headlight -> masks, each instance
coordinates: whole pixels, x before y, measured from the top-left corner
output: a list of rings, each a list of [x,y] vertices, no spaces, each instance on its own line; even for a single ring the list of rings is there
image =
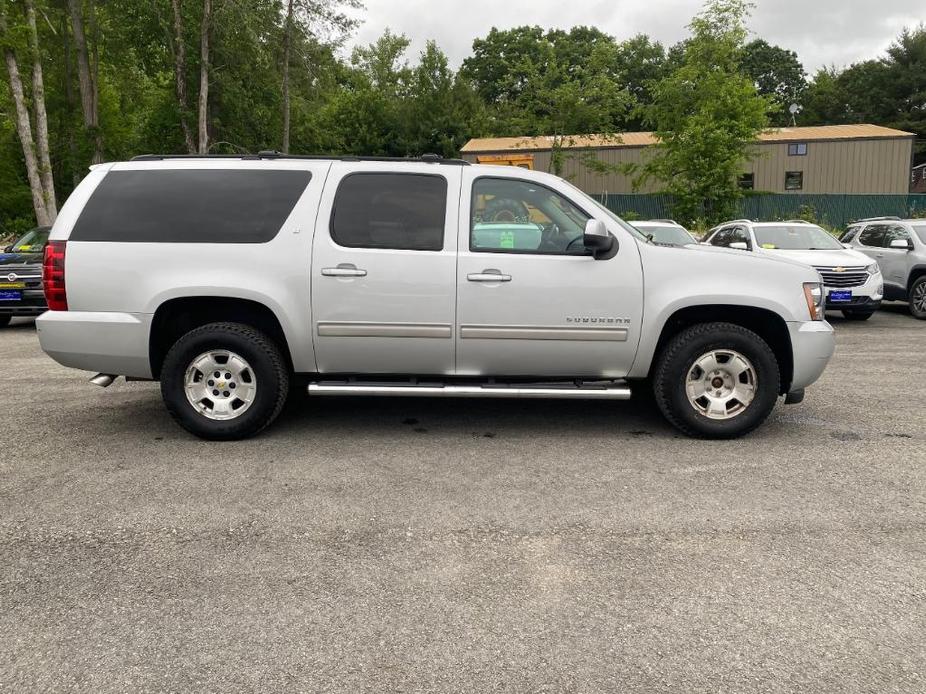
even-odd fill
[[[880,272],[880,268],[878,263],[873,263],[865,268],[867,272],[872,275],[879,274]]]
[[[821,321],[825,318],[825,304],[823,284],[819,282],[803,283],[804,293],[807,303],[810,319]]]

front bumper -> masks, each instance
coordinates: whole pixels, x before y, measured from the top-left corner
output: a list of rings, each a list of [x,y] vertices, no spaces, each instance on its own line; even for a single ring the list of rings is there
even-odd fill
[[[24,289],[20,300],[8,301],[0,301],[0,315],[23,316],[35,316],[39,315],[47,310],[47,305],[42,290]]]
[[[880,307],[884,294],[883,276],[878,273],[870,276],[864,285],[851,288],[843,288],[824,285],[824,290],[826,298],[826,310],[840,310],[875,311]],[[830,301],[831,292],[840,291],[851,291],[851,299],[847,301]]]
[[[835,349],[835,334],[831,325],[825,321],[788,322],[793,357],[793,374],[789,392],[798,391],[811,385],[819,379],[834,353]]]
[[[131,313],[64,311],[46,311],[36,321],[37,332],[42,349],[57,362],[65,366],[95,372],[139,378],[151,378],[149,354],[149,337],[152,315]]]

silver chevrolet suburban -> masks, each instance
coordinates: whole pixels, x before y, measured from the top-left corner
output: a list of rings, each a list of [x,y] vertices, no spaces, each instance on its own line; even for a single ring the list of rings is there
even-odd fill
[[[824,293],[818,273],[797,262],[719,248],[657,245],[563,179],[521,168],[478,166],[428,155],[418,160],[300,157],[268,153],[236,157],[152,156],[96,166],[68,199],[53,228],[44,258],[44,284],[49,310],[36,321],[42,349],[62,365],[99,373],[90,380],[105,387],[116,377],[159,380],[166,407],[180,425],[204,439],[237,439],[254,435],[275,421],[291,389],[307,388],[310,396],[352,395],[628,399],[633,388],[652,387],[660,411],[680,430],[695,437],[730,438],[749,432],[764,422],[780,396],[795,404],[822,373],[835,348],[832,328],[824,319]]]

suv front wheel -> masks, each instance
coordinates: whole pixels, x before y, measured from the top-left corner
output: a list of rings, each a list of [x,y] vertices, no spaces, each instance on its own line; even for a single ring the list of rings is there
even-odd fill
[[[285,403],[290,383],[290,375],[278,346],[267,336],[250,326],[237,323],[213,323],[192,330],[180,338],[169,351],[163,363],[160,377],[162,396],[168,411],[183,428],[201,438],[212,440],[233,440],[246,438],[257,434],[275,420]]]
[[[738,325],[718,322],[695,325],[684,330],[670,340],[658,357],[653,379],[654,392],[658,406],[670,423],[687,435],[715,439],[735,438],[754,430],[769,416],[777,401],[780,385],[779,367],[773,351],[759,335]]]
[[[926,320],[926,274],[915,280],[910,289],[909,303],[911,314],[916,318],[922,320]]]

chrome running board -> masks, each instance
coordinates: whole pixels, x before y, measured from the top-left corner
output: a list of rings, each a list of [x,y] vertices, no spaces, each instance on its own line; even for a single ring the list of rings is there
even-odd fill
[[[536,385],[528,383],[506,384],[384,383],[371,383],[348,381],[317,381],[308,384],[309,395],[359,395],[417,397],[467,397],[492,398],[584,399],[628,400],[631,396],[631,388],[624,381],[599,381],[556,384],[545,383]]]

